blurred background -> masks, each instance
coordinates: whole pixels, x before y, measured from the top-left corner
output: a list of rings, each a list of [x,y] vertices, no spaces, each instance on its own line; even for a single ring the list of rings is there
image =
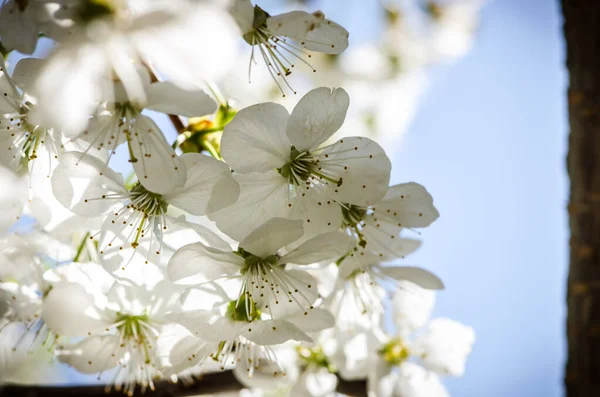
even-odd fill
[[[391,87],[368,85],[376,103],[385,103],[388,112],[377,127],[377,137],[391,156],[393,166],[392,183],[418,181],[430,191],[441,214],[440,219],[423,232],[424,245],[405,261],[433,271],[445,281],[446,289],[438,295],[435,316],[455,319],[476,329],[477,340],[464,378],[444,380],[453,396],[517,397],[562,395],[562,381],[565,358],[566,278],[568,262],[567,185],[565,162],[567,147],[566,76],[561,14],[558,1],[538,0],[498,0],[486,2],[473,1],[475,12],[459,22],[471,24],[469,37],[450,37],[446,31],[437,39],[444,47],[436,49],[439,59],[422,67],[407,66],[408,72]],[[322,9],[327,17],[345,26],[351,32],[349,53],[364,54],[361,49],[381,40],[386,15],[378,0],[325,0],[303,2],[309,10]],[[342,67],[351,75],[367,75],[374,80],[389,72],[368,57],[348,55]],[[65,368],[55,368],[54,380],[78,383],[94,382],[96,377],[84,377]],[[362,106],[364,87],[350,82],[351,107]],[[362,126],[349,117],[344,128],[369,129],[369,109],[361,109]],[[258,3],[274,14],[291,6],[280,1],[270,0]],[[239,88],[243,85],[234,76],[223,84],[225,97],[235,97],[233,86]],[[336,77],[325,66],[319,77],[325,82]],[[286,99],[292,106],[306,90],[299,86],[297,95]],[[159,123],[165,131],[173,129],[166,118]],[[408,50],[418,59],[418,45]],[[245,77],[248,57],[240,68]],[[126,156],[121,156],[122,169],[126,171]],[[261,77],[258,70],[255,75],[260,88]],[[48,50],[41,45],[38,52]]]

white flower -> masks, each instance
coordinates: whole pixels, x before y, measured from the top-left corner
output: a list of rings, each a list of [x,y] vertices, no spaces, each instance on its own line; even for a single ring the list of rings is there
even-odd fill
[[[52,178],[54,196],[65,206],[80,216],[91,217],[105,216],[99,240],[100,260],[103,265],[117,276],[131,280],[139,284],[144,281],[144,277],[157,277],[156,270],[144,264],[158,262],[162,245],[162,237],[171,219],[166,215],[167,209],[171,205],[195,215],[202,215],[220,208],[233,202],[237,198],[238,187],[226,164],[200,154],[191,153],[181,156],[180,186],[173,187],[173,181],[165,180],[166,189],[161,189],[161,194],[146,189],[143,184],[136,184],[128,191],[121,175],[108,168],[103,162],[93,157],[73,152],[64,155]]]
[[[415,240],[400,238],[401,231],[407,228],[420,228],[428,226],[440,216],[433,204],[433,199],[424,187],[414,182],[390,186],[384,197],[378,202],[365,207],[354,204],[342,205],[343,225],[347,233],[355,237],[359,245],[365,253],[374,255],[382,260],[392,260],[403,257],[416,249],[420,243]]]
[[[141,114],[144,109],[152,110],[189,117],[206,115],[216,111],[217,103],[200,89],[184,89],[169,82],[150,83],[150,79],[146,71],[140,70],[145,98],[144,102],[131,100],[119,94],[113,101],[106,103],[103,108],[99,109],[84,132],[78,132],[83,139],[89,142],[89,146],[101,150],[105,149],[109,151],[109,159],[120,144],[127,143],[130,160],[141,184],[146,188],[157,193],[165,193],[183,184],[182,173],[178,171],[182,166],[181,159],[176,155],[157,124],[149,117]],[[122,84],[117,84],[115,88],[119,91],[123,91]]]
[[[159,370],[160,352],[156,344],[168,323],[167,313],[176,309],[180,292],[167,282],[162,282],[152,287],[127,287],[116,283],[108,290],[99,286],[94,290],[86,289],[80,284],[72,282],[60,282],[55,284],[44,300],[43,307],[43,316],[48,326],[60,336],[81,338],[79,342],[71,345],[65,345],[58,353],[59,359],[83,373],[99,373],[117,367],[117,371],[112,382],[118,391],[124,386],[125,393],[132,393],[139,384],[142,390],[154,388],[153,379],[161,374]]]
[[[286,270],[285,264],[305,265],[333,259],[349,249],[352,240],[347,236],[339,232],[331,232],[312,238],[283,256],[277,251],[303,237],[302,221],[272,218],[247,236],[234,252],[226,241],[221,241],[218,246],[208,246],[200,242],[187,245],[179,249],[171,258],[168,265],[168,274],[172,281],[185,282],[190,277],[194,277],[193,283],[213,281],[220,278],[239,278],[243,282],[237,297],[245,305],[246,315],[251,320],[254,305],[264,306],[264,312],[274,319],[288,312],[304,312],[313,305],[318,295],[316,280],[307,272],[300,270]]]
[[[260,104],[241,110],[226,127],[222,137],[221,150],[222,156],[234,171],[241,188],[239,200],[234,205],[210,215],[222,231],[239,241],[271,216],[303,220],[306,238],[328,231],[338,230],[342,223],[342,214],[337,202],[365,207],[375,204],[384,196],[387,189],[391,164],[382,148],[374,142],[366,138],[355,137],[345,138],[329,145],[324,144],[343,124],[349,102],[348,94],[342,89],[317,88],[305,95],[296,106],[290,116],[283,106],[272,103]]]
[[[306,50],[330,54],[338,54],[344,51],[348,45],[348,31],[338,24],[325,18],[324,12],[318,11],[311,13],[300,11],[294,11],[274,16],[269,14],[257,5],[253,7],[250,0],[235,0],[231,5],[230,12],[238,24],[244,39],[252,48],[248,74],[250,78],[252,63],[256,63],[255,57],[261,57],[270,74],[283,94],[287,88],[293,91],[286,78],[290,75],[297,62],[304,63],[314,71],[316,71],[306,59],[312,57]],[[281,77],[285,86],[281,86],[276,77]]]
[[[134,101],[144,98],[142,78],[136,71],[136,65],[145,62],[150,63],[177,83],[198,85],[205,79],[209,79],[225,70],[235,54],[235,38],[238,29],[227,13],[219,7],[203,2],[178,0],[167,2],[147,2],[141,7],[129,10],[127,2],[75,2],[70,12],[73,16],[74,26],[71,32],[52,55],[36,81],[35,94],[39,104],[35,116],[37,123],[54,126],[71,135],[83,131],[99,100],[112,90],[111,85],[113,74],[123,82],[128,97]],[[203,53],[211,56],[200,56],[193,48],[201,48]]]
[[[431,316],[434,307],[435,299],[435,292],[417,286],[409,281],[401,281],[398,288],[394,294],[392,301],[392,306],[394,318],[394,324],[396,325],[398,333],[402,335],[408,335],[425,325]]]
[[[410,362],[405,362],[400,367],[399,373],[397,377],[393,395],[399,397],[450,397],[450,395],[442,383],[439,377],[433,372],[429,371],[421,366]]]
[[[424,366],[435,372],[442,374],[448,374],[454,376],[462,376],[464,373],[466,360],[472,349],[475,339],[475,334],[472,328],[450,319],[444,318],[437,318],[430,321],[423,333],[419,335],[415,342],[414,350],[421,356]]]

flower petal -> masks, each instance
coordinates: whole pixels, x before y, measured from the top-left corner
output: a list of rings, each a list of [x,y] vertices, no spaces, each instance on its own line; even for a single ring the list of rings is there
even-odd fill
[[[346,91],[340,87],[332,89],[324,87],[314,89],[306,94],[298,103],[293,110],[287,123],[286,129],[286,133],[290,141],[295,147],[300,152],[312,150],[332,136],[342,125],[345,119],[349,103],[349,97]]]
[[[269,345],[276,345],[286,342],[290,340],[312,342],[312,339],[304,332],[295,325],[287,321],[281,320],[260,320],[248,324],[241,329],[242,336],[255,343],[262,346]]]
[[[240,247],[256,256],[263,258],[277,253],[277,250],[299,239],[303,234],[302,220],[292,220],[281,218],[272,218],[266,222],[249,234],[244,240],[240,242]]]
[[[228,206],[236,202],[239,196],[239,184],[232,176],[228,165],[222,162],[208,156],[196,153],[188,153],[180,156],[187,170],[187,174],[185,185],[164,197],[169,204],[184,210],[193,215],[204,215]]]
[[[289,117],[287,110],[281,105],[273,103],[262,103],[245,108],[238,112],[232,121],[225,127],[221,141],[221,153],[226,162],[236,171],[241,173],[260,172],[266,172],[281,167],[290,161],[291,144],[285,133],[286,124]]]
[[[111,321],[104,318],[102,312],[94,306],[94,299],[92,295],[88,294],[83,286],[73,283],[63,282],[55,285],[43,301],[42,309],[42,313],[45,323],[56,333],[61,336],[69,337],[86,336],[91,333],[102,332],[106,328],[111,325]]]
[[[22,58],[16,64],[12,74],[12,78],[16,85],[23,91],[28,92],[32,88],[36,78],[40,73],[42,69],[45,65],[45,61],[43,59],[33,58]]]
[[[362,206],[375,205],[384,197],[388,189],[391,169],[391,162],[380,145],[370,139],[362,137],[351,137],[341,139],[323,151],[319,157],[320,159],[321,172],[336,180],[342,180],[337,186],[331,184],[332,196],[336,201]]]
[[[78,371],[85,374],[99,373],[117,366],[120,360],[126,353],[126,349],[120,346],[120,341],[118,335],[104,335],[102,336],[91,336],[74,345],[69,346],[63,351],[59,351],[58,357],[60,361],[73,367]]]
[[[462,376],[464,373],[466,361],[475,341],[475,334],[472,328],[450,319],[444,318],[438,318],[430,321],[424,333],[420,334],[415,342],[415,349],[419,352],[426,367],[436,372],[443,374],[448,374],[454,376]]]
[[[444,289],[444,284],[439,278],[432,273],[422,268],[409,266],[382,266],[378,268],[383,274],[397,280],[406,280],[418,285],[424,289],[435,290],[439,290]]]
[[[0,186],[5,187],[0,190],[0,206],[2,209],[0,212],[0,233],[2,233],[13,225],[19,218],[22,212],[28,197],[28,188],[26,178],[20,177],[8,168],[0,165]]]
[[[381,214],[387,218],[393,218],[385,221],[391,222],[400,226],[411,228],[428,226],[439,217],[439,213],[433,204],[433,198],[422,185],[412,182],[391,186],[382,200],[376,206],[376,215]]]
[[[331,232],[319,235],[307,241],[294,250],[282,257],[279,261],[281,263],[289,263],[301,265],[306,265],[326,261],[335,260],[349,252],[355,244],[355,240],[351,237],[341,232]]]
[[[275,290],[275,293],[265,293],[266,297],[254,296],[258,308],[264,313],[270,316],[274,319],[285,319],[302,315],[307,315],[319,297],[318,286],[317,279],[307,272],[299,270],[285,270],[279,274],[277,281],[279,288]]]
[[[217,103],[209,96],[200,89],[185,89],[171,82],[158,82],[150,85],[147,89],[147,104],[144,108],[164,113],[178,115],[186,117],[198,117],[213,113],[217,108]]]
[[[324,14],[320,11],[317,11],[312,14],[304,11],[294,11],[274,16],[267,19],[267,26],[272,36],[285,36],[293,39],[309,50],[316,51],[328,54],[338,54],[344,51],[348,46],[348,40],[349,34],[347,30],[340,25],[334,22],[324,18]]]
[[[185,166],[173,150],[166,140],[161,130],[152,119],[146,116],[139,115],[134,126],[135,131],[129,144],[134,157],[133,167],[140,183],[149,191],[159,194],[165,194],[172,193],[175,189],[184,185],[186,177]]]
[[[299,314],[286,318],[286,320],[294,324],[304,332],[318,332],[333,327],[335,324],[335,318],[330,311],[320,308],[315,308],[308,310],[306,314]]]
[[[63,155],[52,176],[52,191],[57,200],[64,206],[80,216],[89,217],[95,217],[103,214],[120,201],[127,198],[128,192],[124,187],[123,175],[117,173],[100,160],[94,157],[75,152],[70,152]],[[120,197],[116,200],[110,197],[115,195]]]
[[[426,324],[432,313],[435,301],[435,293],[431,290],[424,289],[408,281],[399,281],[399,287],[394,294],[392,301],[392,305],[394,318],[394,323],[401,335],[408,335]]]
[[[233,174],[240,186],[240,195],[236,203],[221,210],[208,214],[209,219],[215,222],[218,228],[230,237],[237,241],[242,241],[245,237],[268,219],[275,217],[287,217],[290,211],[289,206],[289,186],[287,180],[276,172],[272,171],[267,173]]]
[[[173,347],[169,356],[169,359],[173,367],[175,372],[180,372],[190,368],[198,364],[209,356],[219,346],[214,343],[207,342],[190,335],[188,335],[179,340]]]
[[[243,259],[229,251],[222,251],[218,249],[206,246],[201,243],[193,243],[185,246],[177,250],[168,262],[167,273],[172,282],[180,282],[187,278],[193,277],[193,284],[202,283],[215,280],[227,275],[231,276],[235,274],[243,267],[244,263]]]
[[[164,277],[161,260],[163,225],[156,219],[149,219],[142,224],[143,214],[131,207],[121,209],[117,216],[109,214],[102,225],[100,237],[98,243],[100,264],[110,273],[122,283],[142,285],[143,284],[152,284]],[[141,226],[143,232],[137,240],[135,240]],[[164,217],[169,221],[169,217]]]

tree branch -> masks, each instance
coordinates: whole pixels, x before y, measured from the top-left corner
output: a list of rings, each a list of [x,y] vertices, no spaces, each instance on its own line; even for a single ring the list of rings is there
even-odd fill
[[[199,376],[197,381],[190,385],[179,383],[175,384],[165,381],[156,382],[154,391],[148,390],[143,394],[146,397],[179,397],[215,394],[242,390],[244,386],[235,378],[232,371],[224,371]],[[123,397],[123,393],[113,389],[107,392],[105,386],[101,385],[69,386],[47,386],[8,384],[0,387],[0,397],[77,397],[81,396],[90,397]],[[348,381],[339,379],[337,391],[345,395],[355,397],[366,397],[366,381]],[[142,395],[138,386],[134,395]]]

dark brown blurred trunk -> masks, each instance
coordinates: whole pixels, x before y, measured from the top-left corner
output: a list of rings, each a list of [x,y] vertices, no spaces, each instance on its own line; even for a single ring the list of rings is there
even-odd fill
[[[600,0],[562,0],[567,54],[567,66],[570,75],[568,97],[570,132],[569,138],[568,169],[571,185],[569,208],[571,233],[570,246],[570,266],[567,297],[568,311],[567,329],[568,339],[568,358],[565,380],[567,397],[600,397],[600,391]]]

